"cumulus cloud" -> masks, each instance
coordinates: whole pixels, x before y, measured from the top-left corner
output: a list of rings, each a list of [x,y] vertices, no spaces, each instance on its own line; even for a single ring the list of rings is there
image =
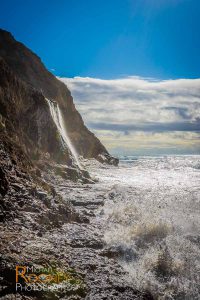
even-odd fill
[[[151,78],[130,77],[119,79],[107,80],[85,77],[77,77],[73,78],[60,78],[70,89],[74,97],[75,103],[83,118],[86,123],[98,136],[102,138],[102,132],[107,145],[111,149],[111,140],[110,133],[118,135],[120,140],[125,137],[131,141],[137,132],[146,134],[154,134],[154,139],[156,133],[161,134],[169,137],[169,133],[174,133],[181,132],[183,142],[186,138],[188,142],[188,147],[192,145],[195,153],[199,147],[198,136],[200,129],[200,79],[183,79],[159,81]],[[196,136],[196,149],[195,143],[188,139],[188,133],[193,133],[193,137]],[[173,134],[173,147],[176,147],[176,140],[179,147],[178,139]],[[159,145],[156,147],[163,147],[162,139],[159,139]],[[128,147],[128,141],[123,147]],[[104,136],[106,131],[108,139]],[[151,140],[152,146],[156,144]],[[109,136],[110,138],[110,146],[109,143]]]

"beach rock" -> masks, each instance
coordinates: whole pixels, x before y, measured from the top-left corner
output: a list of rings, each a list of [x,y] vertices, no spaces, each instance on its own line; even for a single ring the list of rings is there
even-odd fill
[[[116,166],[119,164],[119,159],[111,156],[109,154],[105,153],[101,154],[99,154],[96,159],[100,162],[103,163]]]

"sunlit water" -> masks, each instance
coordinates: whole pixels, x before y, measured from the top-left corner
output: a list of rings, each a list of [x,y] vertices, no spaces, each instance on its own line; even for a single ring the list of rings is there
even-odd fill
[[[136,288],[150,291],[155,299],[200,299],[200,176],[200,156],[167,156],[165,157],[141,157],[137,159],[122,161],[118,168],[111,167],[98,169],[97,175],[103,185],[110,187],[107,195],[104,208],[99,215],[105,220],[105,241],[106,245],[117,249],[121,252],[120,261],[121,265],[130,273],[128,278]]]

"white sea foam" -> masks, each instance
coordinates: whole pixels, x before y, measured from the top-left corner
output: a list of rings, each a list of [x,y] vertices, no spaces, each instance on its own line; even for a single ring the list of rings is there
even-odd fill
[[[200,299],[200,213],[200,156],[168,156],[164,157],[146,157],[134,158],[130,163],[121,162],[119,168],[110,167],[98,169],[98,175],[100,179],[100,183],[111,187],[106,197],[103,216],[105,224],[105,234],[104,238],[107,246],[119,248],[121,254],[120,263],[129,273],[129,279],[136,288],[150,291],[155,299]]]

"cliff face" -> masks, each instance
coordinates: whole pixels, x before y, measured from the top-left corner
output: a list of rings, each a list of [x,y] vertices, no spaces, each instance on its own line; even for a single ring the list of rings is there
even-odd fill
[[[42,94],[18,78],[3,59],[0,57],[0,125],[1,133],[3,132],[19,145],[20,145],[23,150],[29,158],[34,160],[39,158],[42,154],[49,153],[52,159],[58,162],[61,161],[65,161],[68,165],[72,165],[72,160],[68,151],[62,147],[60,140],[58,136],[56,127],[51,117],[47,102]]]
[[[110,156],[105,148],[97,138],[86,128],[80,115],[74,105],[72,97],[65,84],[60,81],[46,69],[39,57],[23,45],[15,40],[11,34],[3,30],[0,30],[0,54],[1,60],[0,64],[1,80],[1,93],[0,101],[2,118],[7,119],[8,127],[11,131],[14,126],[20,133],[18,137],[27,143],[30,143],[30,147],[26,147],[28,152],[35,152],[31,154],[37,155],[38,149],[44,152],[48,152],[54,160],[70,163],[70,156],[69,152],[61,147],[56,128],[52,120],[47,102],[45,98],[57,102],[61,110],[69,136],[79,155],[81,155],[86,158],[96,158],[100,160],[104,157],[106,162],[115,164],[118,162]]]

